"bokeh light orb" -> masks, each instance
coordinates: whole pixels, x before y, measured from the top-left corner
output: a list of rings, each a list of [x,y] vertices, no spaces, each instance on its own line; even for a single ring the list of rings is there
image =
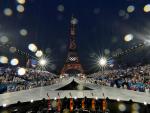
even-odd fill
[[[4,110],[0,113],[11,113],[7,110]]]
[[[60,12],[64,12],[64,6],[62,5],[58,5],[57,8],[58,11]]]
[[[26,0],[18,0],[16,1],[20,4],[25,4]]]
[[[134,12],[135,8],[133,5],[131,5],[127,7],[127,12],[130,13]]]
[[[16,47],[10,47],[9,50],[11,53],[15,53],[17,51]]]
[[[19,68],[17,72],[19,76],[20,75],[25,75],[26,73],[26,69],[24,68]]]
[[[0,38],[0,42],[4,44],[8,42],[9,40],[7,36],[1,36]]]
[[[57,103],[55,99],[53,102],[52,100],[52,106],[54,109],[57,105]]]
[[[19,13],[23,13],[24,11],[25,10],[23,5],[17,5],[17,7],[16,8]]]
[[[28,45],[28,49],[32,52],[36,52],[37,50],[37,46],[34,44],[32,43]]]
[[[26,29],[21,29],[20,31],[20,35],[25,36],[29,33],[28,32]]]
[[[15,66],[19,64],[19,60],[17,58],[13,58],[12,60],[11,58],[10,64],[13,66]]]
[[[9,63],[8,62],[8,58],[5,56],[0,56],[0,63],[5,64]]]
[[[109,55],[110,54],[110,50],[109,49],[105,49],[104,51],[105,55]]]
[[[5,16],[11,16],[13,13],[12,9],[8,8],[5,8],[3,12]]]
[[[122,103],[118,105],[118,107],[119,111],[123,112],[126,111],[126,107],[125,104]]]
[[[117,37],[113,36],[112,39],[112,43],[116,43],[117,41]]]
[[[149,11],[150,13],[150,4],[148,4],[144,6],[144,12],[148,13]]]
[[[37,56],[35,57],[42,57],[43,56],[43,52],[40,50],[38,50],[35,55]]]
[[[140,109],[140,105],[136,103],[133,103],[131,107],[133,111],[139,111]]]
[[[133,40],[134,37],[133,34],[127,34],[126,36],[125,34],[124,40],[125,42],[129,42],[129,41]]]

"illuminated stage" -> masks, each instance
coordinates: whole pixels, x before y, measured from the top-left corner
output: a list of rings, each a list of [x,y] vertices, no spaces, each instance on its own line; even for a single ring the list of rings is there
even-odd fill
[[[84,80],[80,80],[76,78],[70,77],[72,78],[66,79],[61,80],[56,84],[49,86],[42,87],[30,89],[31,90],[25,90],[14,92],[7,93],[3,94],[0,95],[0,106],[2,106],[4,104],[8,105],[17,103],[18,101],[23,102],[27,102],[32,100],[37,101],[35,100],[40,100],[44,98],[47,99],[47,92],[52,100],[58,97],[58,92],[60,96],[60,98],[68,97],[69,99],[71,93],[72,97],[82,98],[86,96],[88,98],[104,98],[103,95],[104,92],[106,98],[107,96],[109,99],[116,100],[128,101],[131,100],[134,102],[144,103],[145,102],[149,104],[150,104],[150,94],[147,94],[143,92],[134,91],[123,89],[114,88],[105,86],[102,86],[90,83],[89,82]],[[80,85],[81,89],[79,87],[79,90],[57,90],[71,83],[73,81],[74,81]],[[82,87],[86,87],[90,89],[91,90],[83,90],[82,91]]]

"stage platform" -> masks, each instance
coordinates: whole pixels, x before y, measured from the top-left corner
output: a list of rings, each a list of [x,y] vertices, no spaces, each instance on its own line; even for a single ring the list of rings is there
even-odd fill
[[[8,93],[0,94],[0,106],[2,106],[4,104],[8,105],[17,103],[18,101],[23,102],[27,102],[32,100],[37,101],[35,100],[40,100],[44,98],[47,99],[47,92],[52,100],[58,97],[58,92],[60,96],[60,98],[68,97],[69,99],[71,93],[72,97],[82,98],[86,96],[88,98],[104,98],[103,94],[110,99],[116,100],[118,99],[123,101],[127,101],[132,100],[133,102],[137,102],[141,103],[148,102],[146,103],[150,104],[150,94],[147,94],[144,92],[133,91],[129,90],[116,88],[104,86],[96,85],[84,80],[79,80],[78,78],[74,78],[72,77],[68,79],[63,79],[57,82],[57,84],[52,85],[48,86],[35,88],[27,90],[18,91],[16,92],[12,92]],[[73,80],[82,86],[88,87],[89,88],[93,90],[57,90],[71,83]]]

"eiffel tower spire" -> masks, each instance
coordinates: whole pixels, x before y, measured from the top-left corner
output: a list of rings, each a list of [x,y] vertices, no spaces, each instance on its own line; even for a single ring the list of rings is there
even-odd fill
[[[78,22],[76,18],[73,16],[71,18],[70,32],[69,43],[68,55],[65,63],[64,66],[61,71],[61,75],[66,74],[74,74],[72,73],[77,74],[81,74],[85,73],[83,71],[83,69],[80,63],[79,58],[77,54],[77,50],[76,39],[76,27]]]

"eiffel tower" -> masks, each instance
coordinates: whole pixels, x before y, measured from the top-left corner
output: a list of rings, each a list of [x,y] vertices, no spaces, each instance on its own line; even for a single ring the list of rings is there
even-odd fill
[[[64,66],[61,71],[61,75],[68,74],[83,74],[84,72],[81,64],[80,63],[79,58],[77,52],[76,37],[76,33],[77,19],[72,16],[71,20],[70,33],[69,41],[70,39],[69,44],[69,48],[67,58],[65,63]]]

